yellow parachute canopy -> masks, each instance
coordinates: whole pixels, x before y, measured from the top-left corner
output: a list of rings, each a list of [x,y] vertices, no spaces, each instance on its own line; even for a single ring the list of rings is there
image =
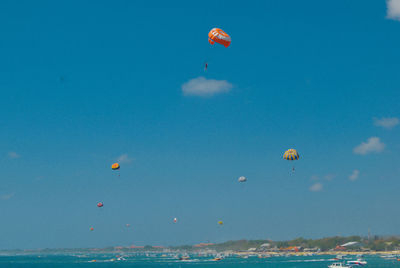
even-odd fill
[[[112,164],[111,168],[113,169],[111,170],[116,170],[120,169],[120,165],[118,163],[114,163],[115,164]]]
[[[299,155],[297,151],[294,149],[290,149],[288,150],[284,153],[283,158],[287,160],[297,160],[299,159]]]
[[[218,221],[219,226],[220,225],[223,225],[223,221]]]

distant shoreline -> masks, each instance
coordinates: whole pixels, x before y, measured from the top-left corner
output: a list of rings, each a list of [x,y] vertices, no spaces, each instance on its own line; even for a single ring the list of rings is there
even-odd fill
[[[114,246],[102,248],[97,248],[93,247],[87,248],[53,248],[31,249],[6,249],[0,250],[0,254],[13,252],[17,253],[42,252],[40,253],[69,252],[165,252],[178,252],[182,251],[189,252],[202,252],[206,251],[223,252],[231,252],[237,254],[259,254],[280,255],[284,254],[295,255],[305,255],[309,254],[322,255],[360,255],[395,254],[400,255],[400,237],[396,236],[380,236],[366,237],[354,236],[342,237],[337,236],[318,239],[312,239],[298,238],[287,241],[257,240],[241,240],[229,241],[222,243],[201,243],[193,245],[171,246],[156,246],[152,245],[138,246],[134,245],[126,246]]]

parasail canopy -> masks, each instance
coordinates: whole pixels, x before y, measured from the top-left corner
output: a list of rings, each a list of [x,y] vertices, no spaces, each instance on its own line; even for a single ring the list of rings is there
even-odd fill
[[[294,149],[290,149],[288,150],[284,153],[283,158],[287,160],[297,160],[299,159],[299,155],[297,151]]]
[[[215,42],[225,46],[225,47],[229,47],[229,46],[231,42],[231,37],[221,29],[217,28],[213,28],[209,33],[208,36],[209,37],[208,40],[210,44],[214,45]]]
[[[238,181],[241,182],[246,182],[247,180],[247,178],[243,176],[239,177]]]
[[[114,163],[115,164],[112,164],[111,168],[113,169],[111,170],[116,170],[120,169],[120,165],[118,163]]]

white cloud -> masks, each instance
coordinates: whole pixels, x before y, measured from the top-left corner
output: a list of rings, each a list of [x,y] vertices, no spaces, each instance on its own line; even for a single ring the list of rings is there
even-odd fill
[[[323,189],[323,185],[320,183],[316,183],[312,185],[309,189],[310,191],[315,192],[321,191]]]
[[[400,20],[400,0],[387,0],[387,18],[396,20]]]
[[[367,142],[363,142],[359,145],[354,148],[353,151],[356,154],[364,155],[370,153],[374,153],[372,152],[378,153],[383,151],[385,147],[385,144],[380,141],[380,138],[376,137],[370,137]]]
[[[128,155],[129,154],[124,154],[120,155],[117,159],[117,162],[122,163],[128,163],[132,162],[133,159],[129,158]]]
[[[392,118],[373,118],[375,127],[376,126],[379,126],[387,129],[391,129],[397,125],[399,124],[399,119],[395,117],[390,117]]]
[[[221,80],[207,79],[203,77],[199,77],[190,80],[182,85],[182,91],[184,95],[189,96],[194,96],[209,97],[219,93],[229,92],[233,88],[232,84],[225,80]]]
[[[311,176],[311,180],[314,181],[316,181],[322,179],[329,181],[330,181],[336,176],[333,174],[328,174],[326,175],[322,176],[324,177],[320,177],[316,175]]]
[[[15,152],[8,152],[8,157],[12,159],[15,159],[20,157],[20,155]]]
[[[357,180],[359,176],[360,171],[356,169],[355,169],[349,177],[350,180],[353,181]]]
[[[324,179],[328,181],[330,181],[336,176],[333,174],[328,174],[324,176]]]
[[[6,194],[0,195],[0,199],[3,200],[8,200],[12,198],[15,194],[16,193],[8,193],[10,194]]]

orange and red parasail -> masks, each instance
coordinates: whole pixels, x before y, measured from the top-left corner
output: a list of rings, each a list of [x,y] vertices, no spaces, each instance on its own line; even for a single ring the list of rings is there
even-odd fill
[[[221,29],[217,28],[213,28],[209,33],[208,36],[209,37],[208,40],[210,44],[214,45],[215,42],[225,46],[225,47],[229,47],[229,46],[231,42],[231,37]]]
[[[111,167],[112,169],[113,170],[119,170],[120,169],[120,165],[118,163],[114,163],[114,165],[113,163]]]

